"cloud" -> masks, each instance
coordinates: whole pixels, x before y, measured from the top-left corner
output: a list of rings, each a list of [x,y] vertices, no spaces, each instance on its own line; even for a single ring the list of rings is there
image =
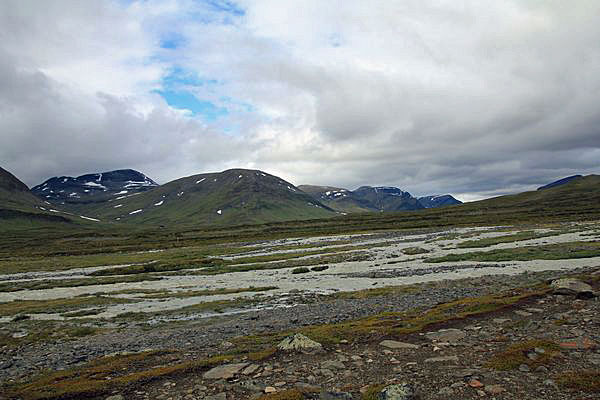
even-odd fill
[[[596,106],[600,80],[600,28],[596,22],[600,4],[588,0],[566,6],[561,2],[483,1],[453,2],[407,1],[372,4],[349,0],[342,5],[319,1],[190,1],[81,2],[55,0],[43,10],[33,1],[4,1],[0,5],[0,156],[4,165],[31,185],[55,174],[73,174],[124,167],[135,167],[162,182],[185,175],[231,167],[261,168],[297,183],[327,184],[352,188],[365,184],[397,185],[415,194],[456,193],[470,199],[533,188],[552,179],[576,173],[600,173],[600,111]]]

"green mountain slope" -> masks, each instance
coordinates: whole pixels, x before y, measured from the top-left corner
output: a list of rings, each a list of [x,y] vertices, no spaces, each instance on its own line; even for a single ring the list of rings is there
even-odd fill
[[[233,169],[218,173],[201,174],[179,179],[145,192],[122,196],[92,207],[79,211],[103,221],[116,221],[134,223],[166,225],[175,223],[193,225],[233,225],[330,217],[336,215],[335,212],[317,201],[291,184],[275,176],[257,170]]]
[[[50,206],[32,194],[27,186],[12,174],[4,169],[0,167],[0,223],[2,230],[10,228],[32,228],[60,223],[70,223],[69,219],[63,216],[55,215],[49,211]]]

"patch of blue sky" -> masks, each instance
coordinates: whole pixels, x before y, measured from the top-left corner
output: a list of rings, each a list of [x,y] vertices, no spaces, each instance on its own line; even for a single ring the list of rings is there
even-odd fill
[[[194,116],[200,117],[205,120],[211,122],[216,120],[221,117],[228,115],[229,111],[224,107],[217,106],[210,101],[202,100],[197,97],[192,93],[187,91],[161,90],[155,90],[154,92],[160,95],[166,101],[168,105],[176,109],[187,110]]]
[[[188,87],[201,87],[214,86],[219,84],[219,81],[215,79],[211,79],[201,78],[196,72],[187,70],[177,66],[175,66],[169,70],[168,74],[162,78],[162,86],[169,89],[174,89]]]
[[[226,0],[204,0],[203,2],[216,11],[221,12],[227,13],[237,17],[244,16],[246,11],[239,6],[235,2]]]
[[[184,45],[187,41],[181,34],[173,32],[169,32],[161,37],[160,42],[160,47],[164,49],[176,49]]]

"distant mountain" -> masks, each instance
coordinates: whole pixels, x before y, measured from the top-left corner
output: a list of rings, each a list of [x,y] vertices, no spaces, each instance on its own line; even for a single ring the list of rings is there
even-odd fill
[[[426,208],[434,208],[447,206],[452,205],[462,204],[463,203],[450,195],[436,195],[432,196],[427,196],[419,197],[418,200],[421,205]]]
[[[550,183],[546,185],[540,187],[536,190],[542,190],[566,184],[575,179],[580,178],[583,176],[581,175],[575,175],[567,177],[566,177]]]
[[[160,186],[134,193],[130,192],[131,187],[121,186],[122,191],[128,190],[128,193],[115,192],[104,201],[85,204],[85,215],[105,221],[116,221],[136,223],[161,224],[228,225],[257,223],[329,217],[336,215],[334,211],[300,190],[290,183],[280,178],[257,170],[232,169],[225,172],[201,174],[179,179]],[[80,188],[96,186],[84,184],[88,181],[83,179]],[[100,180],[90,182],[104,185],[104,175]],[[79,196],[84,200],[85,192]],[[140,185],[135,188],[144,187]],[[83,208],[78,209],[83,212]]]
[[[41,199],[56,204],[71,206],[84,205],[92,203],[103,203],[111,199],[136,195],[159,186],[156,182],[139,172],[131,169],[125,169],[106,172],[82,175],[76,178],[66,176],[50,178],[43,183],[32,188],[32,192]],[[83,207],[70,207],[79,210]]]
[[[341,188],[325,186],[301,185],[299,188],[333,209],[338,211],[347,212],[392,211],[405,211],[439,207],[462,203],[450,195],[432,196],[428,196],[417,198],[413,197],[410,193],[395,187],[383,186],[374,187],[368,186],[363,186],[353,191]]]
[[[309,194],[316,200],[337,211],[346,213],[375,211],[371,203],[367,200],[363,199],[356,195],[351,191],[341,188],[326,186],[302,185],[297,187],[304,192]]]

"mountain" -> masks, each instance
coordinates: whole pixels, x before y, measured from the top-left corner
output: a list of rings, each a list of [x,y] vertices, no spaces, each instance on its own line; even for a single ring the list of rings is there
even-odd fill
[[[419,197],[418,200],[421,205],[426,208],[435,208],[447,206],[452,205],[462,204],[462,202],[456,199],[450,195],[434,195],[432,196],[427,196]]]
[[[70,222],[69,219],[58,215],[54,215],[50,212],[48,204],[45,203],[32,194],[27,186],[11,173],[0,167],[0,215],[1,227],[20,225],[30,227],[39,226],[40,223],[66,222]]]
[[[66,176],[50,178],[43,183],[32,188],[32,193],[40,198],[53,204],[65,205],[70,209],[77,212],[88,209],[88,205],[101,204],[115,198],[135,195],[157,187],[157,183],[140,172],[130,169],[125,169],[99,173],[82,175],[76,178]]]
[[[368,201],[374,209],[381,211],[399,211],[416,210],[424,208],[410,193],[395,187],[380,187],[362,186],[353,192],[355,196],[365,201]]]
[[[580,178],[583,176],[581,175],[574,175],[572,176],[566,177],[550,183],[546,185],[540,187],[536,190],[543,190],[562,185],[566,184],[575,179]]]
[[[201,174],[179,179],[157,187],[156,186],[132,193],[113,192],[110,196],[105,196],[103,201],[94,201],[81,204],[88,192],[84,192],[79,198],[73,197],[79,212],[85,211],[85,215],[105,221],[115,221],[164,225],[176,223],[181,224],[206,225],[232,225],[330,217],[336,215],[334,211],[300,190],[290,183],[278,177],[256,170],[232,169],[225,172]],[[103,178],[96,176],[98,180],[90,182],[107,186]],[[96,185],[85,185],[88,181],[83,179],[81,188],[88,187],[92,188]],[[71,198],[66,188],[67,197],[61,197],[66,200]],[[132,188],[121,186],[123,192]],[[50,192],[49,185],[45,192]],[[140,184],[137,189],[145,187]],[[63,183],[70,184],[68,179]]]
[[[395,187],[391,187],[383,186],[379,187],[363,186],[353,191],[341,188],[326,186],[302,185],[298,188],[335,210],[345,212],[393,211],[400,211],[417,210],[425,208],[433,208],[462,203],[450,195],[432,196],[426,196],[418,198],[413,197],[410,193]]]
[[[326,186],[302,185],[297,187],[304,192],[309,194],[316,200],[329,207],[337,211],[345,213],[374,211],[373,206],[366,200],[362,199],[354,194],[354,192],[341,188]]]

